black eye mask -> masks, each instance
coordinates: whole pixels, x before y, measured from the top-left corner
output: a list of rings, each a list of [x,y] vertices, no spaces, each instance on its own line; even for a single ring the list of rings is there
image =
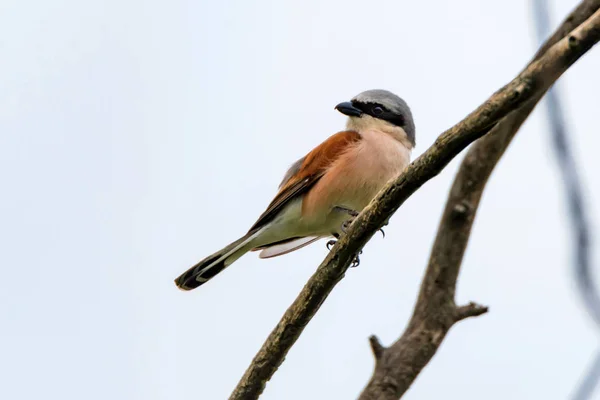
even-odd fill
[[[405,124],[404,116],[394,113],[382,105],[375,103],[363,103],[356,101],[352,101],[352,105],[367,114],[375,118],[381,119],[391,123],[397,126],[404,128]]]

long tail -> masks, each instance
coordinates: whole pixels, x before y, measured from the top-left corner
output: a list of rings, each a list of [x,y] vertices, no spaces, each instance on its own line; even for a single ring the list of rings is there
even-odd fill
[[[257,236],[260,231],[247,235],[235,241],[219,251],[207,257],[192,267],[175,279],[175,283],[179,289],[186,291],[192,290],[200,286],[212,278],[250,250],[248,243]]]

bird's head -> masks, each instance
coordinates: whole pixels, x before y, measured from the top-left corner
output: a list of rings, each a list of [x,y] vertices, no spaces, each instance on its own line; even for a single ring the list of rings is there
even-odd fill
[[[337,105],[335,109],[348,116],[347,128],[359,132],[363,130],[370,129],[377,129],[387,131],[393,134],[398,134],[405,137],[413,148],[415,145],[415,126],[411,111],[406,102],[398,96],[388,91],[379,89],[375,89],[365,91],[357,95],[348,102],[343,102]]]

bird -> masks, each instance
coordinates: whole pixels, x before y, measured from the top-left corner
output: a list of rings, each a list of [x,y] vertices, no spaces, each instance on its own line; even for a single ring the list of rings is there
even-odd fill
[[[338,238],[344,233],[354,219],[369,203],[389,180],[399,175],[410,162],[411,153],[416,144],[414,120],[410,108],[402,98],[389,91],[381,89],[371,89],[360,93],[348,101],[337,104],[334,109],[347,116],[345,130],[335,133],[290,166],[279,185],[279,190],[272,201],[245,235],[200,261],[175,279],[176,287],[187,292],[201,286],[250,251],[260,251],[259,258],[271,258],[292,252],[323,238]],[[328,243],[328,248],[336,241],[332,239]]]

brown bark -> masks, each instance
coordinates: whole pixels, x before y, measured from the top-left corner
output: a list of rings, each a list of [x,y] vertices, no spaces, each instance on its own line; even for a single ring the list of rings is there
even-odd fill
[[[485,103],[459,123],[439,136],[434,144],[418,158],[396,179],[390,182],[358,217],[348,230],[348,234],[341,238],[310,279],[265,342],[231,395],[230,399],[256,399],[262,392],[267,382],[282,363],[287,353],[333,288],[343,277],[354,256],[403,203],[417,189],[440,172],[452,159],[474,141],[489,132],[500,120],[516,109],[541,96],[560,75],[600,39],[600,11],[542,55],[512,81],[489,98]],[[406,369],[413,369],[408,362],[411,355],[414,362],[426,360],[419,369],[416,363],[413,370],[419,371],[431,357],[447,331],[456,320],[472,316],[486,311],[476,306],[469,306],[457,309],[454,304],[454,284],[449,291],[440,290],[442,294],[436,293],[437,280],[431,280],[428,273],[414,314],[440,316],[441,320],[433,319],[422,320],[427,324],[420,327],[414,316],[407,332],[419,336],[420,328],[426,333],[420,337],[409,337],[416,346],[409,354],[389,352],[375,340],[370,341],[377,354],[380,350],[382,360],[389,355],[400,355],[403,359],[382,365],[398,365],[406,370],[405,376],[415,375],[408,381],[407,387],[417,374]],[[443,282],[454,282],[459,269],[444,269],[445,260],[439,259],[430,264]],[[472,220],[475,212],[470,203],[463,203],[449,214],[458,221],[462,219]],[[432,327],[443,333],[442,337],[426,335],[431,332]],[[440,314],[431,308],[432,304],[441,305],[443,309]],[[415,352],[425,354],[424,359],[414,356]],[[427,296],[432,296],[431,301],[422,301]],[[393,385],[395,391],[401,386]],[[451,298],[445,292],[452,293]]]

